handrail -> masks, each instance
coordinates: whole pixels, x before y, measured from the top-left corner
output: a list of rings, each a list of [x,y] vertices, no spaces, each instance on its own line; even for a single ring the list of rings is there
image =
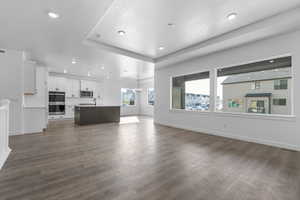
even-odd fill
[[[0,169],[1,169],[9,154],[11,150],[10,149],[8,145],[9,145],[9,106],[10,102],[7,98],[6,100],[0,100]]]
[[[0,108],[5,108],[3,107],[9,106],[10,102],[10,100],[6,99],[2,100],[0,102]]]

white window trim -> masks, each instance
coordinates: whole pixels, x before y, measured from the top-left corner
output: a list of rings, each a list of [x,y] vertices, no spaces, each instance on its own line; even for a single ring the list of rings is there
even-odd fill
[[[169,112],[179,113],[183,113],[199,115],[212,115],[218,117],[233,117],[249,119],[269,120],[288,121],[296,121],[296,116],[292,115],[274,115],[263,114],[247,113],[243,113],[223,112],[213,111],[215,112],[207,111],[197,111],[178,109],[170,109]]]
[[[154,105],[150,104],[149,103],[149,89],[153,89],[154,91],[155,92],[154,88],[147,88],[147,105],[153,107],[155,104],[155,98],[154,101]]]
[[[214,99],[214,95],[211,95],[214,90],[212,92],[212,78],[216,74],[211,72],[213,71],[212,70],[207,68],[206,70],[197,71],[188,73],[184,73],[172,76],[170,76],[170,99],[169,110],[177,112],[180,111],[194,113],[192,112],[199,113],[207,113],[211,112],[213,108],[211,104],[211,100],[212,96]],[[182,76],[195,74],[199,73],[203,73],[205,72],[209,72],[210,87],[209,91],[210,101],[209,109],[207,110],[201,111],[203,110],[191,110],[179,109],[175,109],[172,107],[173,103],[172,94],[173,85],[173,81],[172,81],[174,77],[178,77]],[[213,76],[210,75],[213,74],[214,74]],[[214,88],[214,85],[213,86]]]
[[[135,89],[127,88],[121,88],[121,107],[136,107],[137,105],[137,101],[136,103],[137,99],[137,91],[136,93]],[[135,94],[135,98],[134,105],[125,105],[123,104],[122,93],[122,89],[133,90]]]
[[[220,67],[216,67],[212,69],[206,68],[203,70],[194,72],[178,74],[170,76],[169,83],[169,93],[170,91],[169,98],[169,112],[182,113],[203,114],[207,115],[210,114],[217,116],[224,117],[236,117],[248,119],[272,120],[287,121],[296,121],[295,109],[294,102],[295,102],[294,95],[294,81],[295,73],[293,65],[293,55],[290,53],[284,54],[267,58],[263,58],[250,61],[246,62],[228,65]],[[275,59],[281,57],[285,57],[288,56],[292,56],[291,76],[292,74],[291,83],[288,87],[291,87],[291,115],[262,114],[248,113],[229,112],[225,112],[217,111],[215,106],[216,104],[216,100],[215,96],[217,96],[216,91],[217,93],[217,70],[225,68],[234,66],[247,64],[255,62],[259,62],[263,60],[270,60]],[[209,71],[210,85],[210,97],[211,101],[210,105],[209,110],[205,111],[190,110],[178,109],[172,109],[172,91],[173,85],[172,83],[173,77],[183,76],[185,75],[204,72],[206,72]]]

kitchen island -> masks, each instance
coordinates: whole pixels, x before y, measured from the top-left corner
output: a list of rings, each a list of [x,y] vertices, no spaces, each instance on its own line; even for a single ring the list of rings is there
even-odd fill
[[[103,123],[120,122],[120,106],[106,106],[86,105],[78,105],[80,106],[75,106],[75,124],[80,125],[86,125]]]

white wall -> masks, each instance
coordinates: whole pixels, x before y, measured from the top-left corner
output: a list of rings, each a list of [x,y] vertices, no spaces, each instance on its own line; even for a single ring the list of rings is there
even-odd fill
[[[10,99],[10,124],[9,129],[10,135],[22,134],[23,120],[23,110],[22,106],[23,102],[23,53],[15,51],[7,51],[4,54],[0,53],[0,67],[1,71],[0,76],[0,99]]]
[[[162,124],[206,133],[220,135],[245,140],[268,144],[282,147],[300,150],[300,136],[299,132],[300,128],[299,118],[300,114],[300,95],[299,91],[300,79],[300,31],[299,31],[255,42],[236,48],[227,50],[183,62],[166,68],[156,69],[155,74],[155,89],[156,93],[155,116],[155,122]],[[187,73],[200,72],[203,70],[211,70],[211,73],[215,73],[215,67],[232,66],[249,62],[262,60],[287,54],[292,54],[292,61],[294,77],[293,82],[293,99],[295,103],[294,108],[294,113],[295,117],[278,117],[241,114],[236,114],[209,112],[205,113],[198,112],[178,111],[173,111],[169,109],[170,105],[170,77]],[[211,89],[211,93],[215,92],[212,84]],[[214,78],[212,78],[211,83],[214,83]],[[211,105],[215,102],[212,98]]]
[[[125,88],[136,89],[138,86],[137,79],[131,78],[110,77],[110,79],[105,79],[103,82],[104,85],[103,90],[103,96],[102,94],[103,100],[103,105],[109,106],[112,105],[117,105],[117,106],[121,105],[121,88]],[[136,105],[136,106],[121,107],[121,114],[122,116],[127,115],[135,115],[139,114],[139,98],[137,94]]]
[[[143,90],[140,93],[139,91],[140,102],[139,107],[140,105],[140,113],[138,113],[142,115],[153,116],[153,112],[154,106],[150,105],[148,105],[148,88],[154,88],[154,78],[152,77],[153,78],[142,79],[138,81],[138,88]]]
[[[36,83],[35,82],[36,88],[36,93],[33,95],[28,95],[24,96],[24,104],[23,117],[24,115],[23,132],[24,134],[29,133],[34,133],[41,132],[47,127],[48,115],[48,93],[47,86],[48,72],[47,68],[39,66],[36,69],[35,79]]]
[[[35,77],[36,83],[36,93],[33,95],[25,95],[24,98],[24,106],[27,107],[47,107],[47,97],[48,99],[47,83],[48,73],[47,68],[41,66],[37,66],[39,67],[36,67],[36,79]]]

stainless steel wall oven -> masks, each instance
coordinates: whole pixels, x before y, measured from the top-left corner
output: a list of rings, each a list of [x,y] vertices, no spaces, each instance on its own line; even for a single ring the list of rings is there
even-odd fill
[[[49,115],[64,115],[65,113],[65,92],[50,91],[49,94]]]

